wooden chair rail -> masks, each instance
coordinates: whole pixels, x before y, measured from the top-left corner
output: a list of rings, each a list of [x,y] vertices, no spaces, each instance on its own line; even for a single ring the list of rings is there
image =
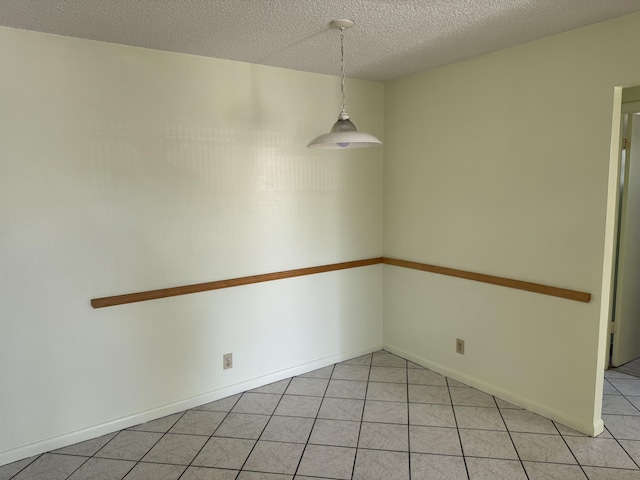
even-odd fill
[[[115,296],[92,299],[90,304],[95,308],[99,308],[156,299],[201,292],[245,285],[327,272],[378,264],[382,263],[382,257],[312,267],[257,275],[190,285]]]
[[[587,303],[591,300],[591,294],[567,289],[494,276],[426,264],[396,259],[387,257],[383,257],[383,263],[396,266],[445,275],[491,284],[554,296],[575,301]]]
[[[445,275],[512,288],[543,294],[586,303],[590,301],[592,294],[555,287],[477,273],[403,260],[386,257],[378,257],[367,259],[326,265],[271,273],[170,288],[92,299],[91,304],[93,308],[100,308],[144,301],[251,284],[296,277],[378,264],[382,263],[390,265]]]

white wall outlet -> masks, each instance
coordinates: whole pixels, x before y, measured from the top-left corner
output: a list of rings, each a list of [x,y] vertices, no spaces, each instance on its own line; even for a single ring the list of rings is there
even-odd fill
[[[233,355],[232,353],[228,353],[223,355],[223,369],[229,369],[233,367]]]
[[[458,338],[457,340],[456,338],[456,353],[464,355],[465,344],[464,340]]]

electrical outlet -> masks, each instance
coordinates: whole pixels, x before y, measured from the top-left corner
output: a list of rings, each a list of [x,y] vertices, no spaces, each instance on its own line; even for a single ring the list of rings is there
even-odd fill
[[[456,353],[464,355],[465,344],[464,340],[460,339],[456,339]]]
[[[233,355],[232,353],[228,353],[223,355],[223,369],[229,369],[233,367]]]

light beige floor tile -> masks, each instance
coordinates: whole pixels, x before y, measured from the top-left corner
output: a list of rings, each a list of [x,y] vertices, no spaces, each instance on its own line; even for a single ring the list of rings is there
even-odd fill
[[[293,395],[318,396],[324,396],[329,380],[325,379],[296,377],[292,379],[286,391],[286,394]]]
[[[398,402],[407,402],[407,384],[391,383],[380,383],[370,382],[367,389],[366,398],[368,400]]]
[[[496,403],[500,409],[521,409],[521,407],[520,407],[497,397],[494,397],[496,402]]]
[[[530,480],[587,480],[580,466],[574,465],[565,465],[546,463],[525,462],[523,464]]]
[[[506,430],[502,417],[498,408],[479,407],[453,406],[458,427],[461,428],[491,430]]]
[[[562,437],[558,435],[537,434],[525,433],[511,432],[511,436],[521,460],[526,461],[568,464],[576,464],[575,459]],[[572,438],[581,440],[578,436]]]
[[[126,460],[139,460],[159,441],[163,433],[131,431],[121,431],[113,439],[97,452],[95,456],[101,458],[106,458]]]
[[[636,470],[627,470],[585,466],[583,469],[589,480],[640,480],[640,471]]]
[[[355,464],[353,476],[353,480],[409,480],[409,456],[408,452],[379,451],[362,449],[358,449]]]
[[[181,478],[179,480],[236,480],[239,471],[235,470],[218,469],[210,468],[189,466]]]
[[[186,412],[182,412],[163,417],[159,419],[153,420],[130,428],[127,430],[143,431],[165,433],[174,425]]]
[[[169,433],[175,433],[195,435],[205,435],[209,436],[213,434],[216,429],[225,417],[226,413],[222,412],[218,412],[195,410],[190,410],[185,413],[169,431]]]
[[[278,394],[271,394],[253,393],[249,392],[242,395],[231,411],[235,413],[243,413],[269,415],[274,412],[282,396]]]
[[[294,477],[291,475],[278,474],[259,472],[254,472],[242,471],[237,478],[237,480],[290,480]]]
[[[407,368],[412,369],[425,369],[427,368],[420,365],[410,361],[407,361]]]
[[[367,401],[365,404],[363,420],[367,422],[391,423],[398,424],[408,424],[408,403],[398,402]]]
[[[194,466],[219,468],[223,469],[241,469],[256,442],[256,440],[212,437],[197,455],[191,464]]]
[[[290,416],[316,418],[322,402],[322,397],[291,395],[284,395],[273,414],[283,416]]]
[[[552,421],[534,413],[524,410],[505,409],[501,411],[503,417],[509,431],[516,432],[550,434],[559,434],[559,433]]]
[[[214,434],[215,437],[225,437],[251,439],[255,440],[259,438],[271,417],[267,415],[244,414],[238,413],[229,413],[224,420],[216,430]]]
[[[239,394],[231,396],[225,398],[208,403],[195,408],[193,410],[203,410],[212,411],[229,412],[235,405],[240,398],[242,394]]]
[[[358,446],[360,448],[383,450],[408,451],[408,425],[403,425],[391,424],[371,423],[363,422],[361,428]]]
[[[142,463],[142,462],[135,465],[135,467],[129,472],[125,478],[125,480],[178,480],[187,467],[185,466],[148,463]]]
[[[408,383],[411,384],[427,385],[440,386],[447,386],[446,378],[442,375],[427,369],[423,370],[408,369]]]
[[[0,480],[8,480],[12,478],[22,470],[28,467],[32,463],[39,458],[39,455],[35,455],[37,456],[30,457],[14,462],[0,466]]]
[[[341,420],[361,421],[365,401],[361,399],[327,398],[326,396],[322,401],[322,403],[318,414],[318,418]]]
[[[315,378],[328,379],[331,377],[334,367],[334,365],[329,366],[314,370],[298,376],[304,378]]]
[[[188,465],[194,458],[207,441],[208,437],[204,436],[173,434],[165,434],[143,458],[144,462],[152,462],[173,464]]]
[[[464,456],[517,460],[519,459],[510,436],[508,432],[480,430],[472,430],[460,429],[460,434]]]
[[[359,422],[323,419],[317,419],[310,436],[309,443],[321,445],[351,447],[357,447],[361,423]]]
[[[406,360],[398,356],[385,352],[376,352],[373,354],[371,366],[376,366],[397,367],[406,368]]]
[[[88,456],[86,457],[92,456],[96,453],[120,432],[115,432],[82,442],[80,442],[70,446],[55,450],[50,453],[59,453],[71,455]]]
[[[439,455],[411,453],[411,480],[467,480],[467,473],[463,457]]]
[[[297,444],[277,442],[261,441],[258,442],[247,460],[243,470],[271,473],[290,474],[294,474],[297,468],[305,446],[301,444]]]
[[[602,417],[606,427],[617,440],[640,440],[640,417],[636,416],[610,415],[602,415]]]
[[[436,454],[455,456],[461,456],[462,452],[458,430],[454,428],[419,426],[411,425],[409,433],[410,452]]]
[[[630,457],[615,439],[605,439],[585,437],[566,437],[565,439],[571,450],[581,465],[605,467],[628,469],[636,469],[637,467]]]
[[[356,449],[350,448],[328,446],[308,445],[302,457],[298,471],[298,475],[313,476],[322,476],[334,479],[339,479],[350,480],[352,474]]]
[[[625,415],[640,415],[640,411],[633,403],[623,396],[615,395],[604,395],[603,398],[602,414]]]
[[[636,440],[619,440],[620,444],[636,463],[636,464],[640,464],[640,441]]]
[[[612,385],[623,395],[640,396],[640,378],[634,378],[636,377],[628,379],[612,378],[607,379],[610,384]]]
[[[409,402],[416,403],[423,403],[436,404],[451,405],[451,398],[449,388],[444,386],[416,385],[409,385],[408,388]]]
[[[465,387],[470,388],[469,386],[463,383],[457,381],[450,378],[447,378],[447,380],[448,386],[453,387]]]
[[[405,368],[386,367],[376,366],[372,366],[370,372],[369,381],[376,382],[398,383],[407,384],[407,369]]]
[[[75,456],[46,453],[30,464],[14,477],[15,480],[64,480],[88,460],[86,457]]]
[[[509,460],[489,459],[481,458],[467,458],[466,461],[470,480],[527,480],[526,474],[522,465],[519,461]]]
[[[333,372],[331,378],[341,380],[368,381],[369,377],[370,368],[369,366],[353,365],[336,365]]]
[[[356,399],[364,399],[367,391],[367,382],[361,381],[337,380],[332,379],[329,383],[325,396],[325,397]]]
[[[259,393],[281,394],[285,394],[284,393],[289,385],[291,378],[289,378],[250,390],[250,392]]]
[[[262,440],[297,443],[306,443],[308,439],[315,420],[311,418],[295,417],[288,417],[272,416],[260,438]]]
[[[365,365],[370,366],[371,364],[372,358],[372,354],[369,354],[361,356],[341,362],[340,364],[359,365]]]
[[[497,405],[492,396],[474,388],[466,387],[449,387],[453,405],[487,407],[496,407]]]
[[[603,385],[603,392],[604,394],[617,395],[621,395],[621,393],[606,379],[605,378]]]
[[[450,427],[456,427],[456,421],[453,412],[452,406],[448,405],[441,405],[425,404],[411,403],[409,406],[409,423],[413,425],[435,426]]]
[[[91,458],[77,470],[67,480],[121,480],[137,463],[132,461],[107,459]]]

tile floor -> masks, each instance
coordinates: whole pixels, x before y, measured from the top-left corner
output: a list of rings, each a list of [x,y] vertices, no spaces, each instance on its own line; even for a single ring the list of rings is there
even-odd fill
[[[614,371],[628,374],[636,377],[640,377],[640,357],[619,367],[614,369]]]
[[[339,479],[350,480],[487,479],[640,480],[640,379],[617,372],[606,372],[603,416],[607,430],[597,438],[591,438],[391,354],[381,351],[295,377],[108,435],[0,467],[0,480],[90,480],[232,480]]]

